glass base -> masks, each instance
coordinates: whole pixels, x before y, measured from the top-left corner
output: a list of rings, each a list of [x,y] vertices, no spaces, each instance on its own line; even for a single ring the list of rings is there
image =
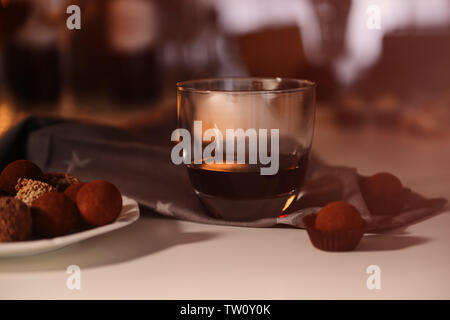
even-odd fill
[[[254,199],[234,199],[217,197],[206,194],[194,189],[195,192],[207,210],[210,215],[218,219],[224,220],[241,221],[252,221],[268,217],[275,218],[283,214],[296,197],[297,193],[296,191],[268,198]]]

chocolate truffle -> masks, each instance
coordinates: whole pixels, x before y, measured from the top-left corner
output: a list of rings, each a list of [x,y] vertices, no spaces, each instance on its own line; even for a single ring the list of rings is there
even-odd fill
[[[51,185],[55,188],[60,192],[64,192],[68,187],[72,185],[80,182],[78,178],[67,173],[48,173],[44,175],[44,178],[47,183]]]
[[[57,190],[48,184],[40,181],[30,180],[32,179],[19,178],[18,182],[15,188],[17,192],[16,197],[18,199],[25,203],[29,207],[31,207],[33,201],[37,199],[47,192],[53,192]]]
[[[338,201],[329,204],[321,209],[318,214],[310,214],[305,216],[302,220],[306,228],[307,232],[312,244],[317,248],[321,250],[335,252],[350,251],[356,248],[361,240],[366,229],[366,223],[361,217],[358,211],[352,206],[346,202]]]
[[[360,184],[362,195],[370,212],[375,215],[389,215],[400,212],[402,210],[406,193],[399,179],[395,176],[386,172],[378,173],[370,177],[361,179]]]
[[[0,200],[0,242],[22,241],[27,239],[30,235],[32,231],[32,219],[31,214],[27,206],[19,200],[12,197],[2,197]]]
[[[45,194],[33,202],[31,210],[33,215],[34,223],[34,231],[38,236],[45,237],[52,237],[65,235],[71,232],[78,224],[78,220],[79,218],[76,206],[73,201],[62,193],[54,192],[45,193]]]
[[[65,195],[69,197],[72,201],[76,203],[76,197],[78,193],[82,186],[83,186],[87,183],[81,182],[77,182],[79,183],[73,184],[67,188],[64,192]]]
[[[15,195],[16,193],[15,187],[17,183],[19,178],[25,178],[42,181],[43,179],[43,174],[40,168],[33,163],[27,160],[18,160],[11,163],[4,168],[0,176],[0,189],[6,192],[10,195]]]
[[[76,201],[81,217],[88,223],[92,225],[99,226],[114,222],[120,214],[122,209],[122,197],[120,191],[112,184],[106,181],[101,180],[97,180],[92,182],[88,183],[81,187],[76,196]]]
[[[315,222],[315,229],[322,231],[343,231],[363,228],[364,224],[364,220],[362,219],[360,214],[356,208],[349,204],[345,202],[341,201],[337,201],[329,204],[322,208],[318,213]]]

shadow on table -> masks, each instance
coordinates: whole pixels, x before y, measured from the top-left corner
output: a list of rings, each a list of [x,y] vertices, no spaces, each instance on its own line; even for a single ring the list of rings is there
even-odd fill
[[[205,232],[181,232],[179,225],[180,221],[143,214],[138,221],[129,226],[95,238],[89,239],[74,245],[51,252],[27,257],[0,259],[0,273],[7,273],[53,271],[65,271],[69,265],[77,265],[82,269],[93,268],[127,262],[141,258],[174,246],[205,241],[217,237],[217,234]]]
[[[431,241],[431,239],[423,237],[406,235],[388,234],[379,235],[375,234],[373,235],[365,235],[358,247],[354,251],[388,251],[399,250],[423,244]]]

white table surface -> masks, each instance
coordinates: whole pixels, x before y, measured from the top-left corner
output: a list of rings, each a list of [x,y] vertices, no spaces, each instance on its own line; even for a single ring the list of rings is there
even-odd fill
[[[215,226],[144,216],[138,222],[124,229],[54,252],[26,258],[0,259],[0,299],[54,299],[110,299],[305,299],[328,298],[348,299],[450,298],[450,210],[412,226],[389,234],[365,236],[356,251],[344,253],[326,253],[313,248],[305,231],[285,228],[259,229]],[[389,171],[398,175],[404,184],[429,197],[439,196],[450,198],[450,139],[446,138],[416,138],[406,134],[395,135],[388,131],[368,129],[363,131],[342,131],[331,125],[327,119],[319,117],[313,150],[331,163],[358,167],[361,173],[370,174],[379,171]],[[381,268],[381,290],[369,290],[366,286],[366,268],[373,263]],[[68,290],[66,268],[70,265],[81,266],[81,290]]]

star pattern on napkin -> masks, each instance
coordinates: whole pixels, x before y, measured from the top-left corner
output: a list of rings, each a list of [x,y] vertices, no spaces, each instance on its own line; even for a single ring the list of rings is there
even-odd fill
[[[157,201],[156,204],[156,211],[158,212],[172,216],[173,214],[172,210],[170,208],[172,205],[172,203],[164,203],[160,201]]]
[[[82,168],[86,166],[87,164],[91,162],[91,159],[88,158],[84,159],[80,159],[80,158],[75,151],[72,151],[72,159],[64,162],[67,166],[67,172],[70,173],[76,168]]]

